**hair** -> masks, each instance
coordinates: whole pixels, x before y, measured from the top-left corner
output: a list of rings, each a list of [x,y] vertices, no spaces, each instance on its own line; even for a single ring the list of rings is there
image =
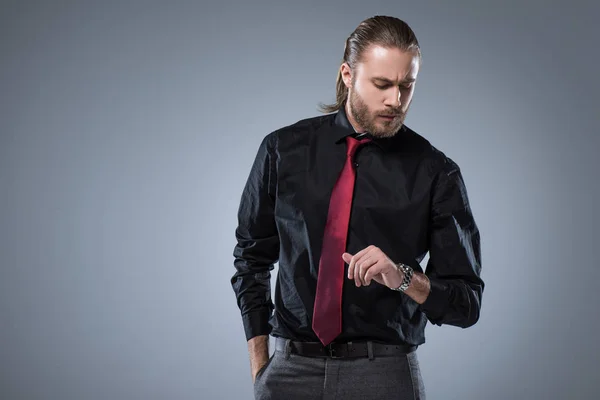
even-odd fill
[[[364,51],[372,45],[377,45],[388,48],[397,48],[404,52],[415,51],[421,60],[421,52],[419,44],[415,34],[408,24],[400,19],[388,16],[375,16],[362,21],[346,40],[342,62],[338,71],[336,86],[336,101],[332,104],[319,104],[320,111],[327,113],[333,112],[342,108],[348,97],[348,90],[342,78],[341,65],[346,62],[352,70],[361,61]]]

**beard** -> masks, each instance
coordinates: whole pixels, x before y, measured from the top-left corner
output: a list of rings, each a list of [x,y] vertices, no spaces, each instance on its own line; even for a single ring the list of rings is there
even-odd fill
[[[399,108],[390,108],[379,111],[371,112],[366,104],[356,91],[352,91],[349,96],[348,103],[349,110],[357,123],[374,137],[387,138],[395,136],[398,131],[402,126],[406,117],[410,103],[405,112]],[[379,114],[393,114],[397,116],[390,121],[379,118]]]

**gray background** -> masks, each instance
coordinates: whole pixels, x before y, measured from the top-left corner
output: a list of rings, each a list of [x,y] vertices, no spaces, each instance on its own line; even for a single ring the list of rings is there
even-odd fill
[[[376,14],[396,15],[410,23],[422,44],[424,61],[407,123],[457,162],[463,171],[475,217],[482,233],[483,276],[487,284],[480,323],[469,329],[427,326],[427,342],[419,351],[428,399],[592,399],[600,388],[598,329],[600,325],[596,287],[600,277],[598,259],[599,148],[598,7],[590,2],[453,1],[436,3],[411,1],[239,2],[3,2],[0,11],[0,399],[251,399],[252,388],[245,337],[229,279],[233,273],[234,232],[240,195],[260,140],[270,131],[317,114],[317,102],[333,100],[335,80],[345,39],[361,20]]]

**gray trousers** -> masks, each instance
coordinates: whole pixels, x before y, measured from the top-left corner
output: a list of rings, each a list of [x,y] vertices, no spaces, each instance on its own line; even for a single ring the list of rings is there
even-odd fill
[[[290,353],[288,345],[284,351],[276,350],[267,363],[258,373],[254,385],[254,395],[256,400],[310,400],[314,399],[325,400],[341,399],[348,400],[390,399],[405,400],[425,400],[425,393],[416,351],[405,355],[368,358],[335,358],[307,357]]]

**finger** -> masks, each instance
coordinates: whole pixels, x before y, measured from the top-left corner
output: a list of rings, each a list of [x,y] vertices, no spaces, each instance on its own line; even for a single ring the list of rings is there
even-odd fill
[[[349,264],[348,274],[348,278],[352,280],[355,275],[355,267],[356,261],[366,253],[371,250],[372,245],[356,253],[352,258]]]
[[[382,273],[383,269],[385,268],[385,264],[383,262],[379,262],[379,259],[378,262],[371,266],[366,272],[364,278],[365,284],[368,285],[370,284],[374,276],[375,276]]]
[[[361,259],[357,264],[358,277],[356,278],[357,282],[360,282],[362,286],[367,286],[365,275],[370,268],[379,261],[379,258],[375,256],[366,256]]]
[[[344,258],[345,262],[349,265],[348,270],[348,277],[349,279],[353,279],[353,268],[352,257],[349,258],[351,259]]]
[[[375,246],[372,245],[367,248],[367,252],[355,261],[356,265],[357,264],[361,263],[368,258],[372,257],[379,258],[378,255],[380,253],[379,249]],[[360,280],[363,275],[364,277],[364,270],[361,277],[360,272],[359,268],[354,267],[354,278],[359,284],[364,285],[364,281]],[[355,258],[357,258],[356,255]]]
[[[345,252],[342,255],[343,261],[349,264],[353,255],[349,253]]]
[[[364,249],[360,252],[354,255],[351,262],[349,269],[349,273],[350,279],[354,279],[358,286],[360,286],[359,275],[359,270],[357,266],[365,257],[369,256],[369,252],[372,250],[369,246],[368,248]]]
[[[346,264],[350,265],[353,255],[349,253],[345,252],[342,254],[342,258]],[[351,279],[353,278],[353,275],[350,275],[350,268],[348,268],[348,278]]]
[[[357,287],[359,287],[361,285],[360,276],[360,269],[361,259],[357,259],[355,256],[355,260],[353,260],[354,265],[353,270],[353,278]]]

